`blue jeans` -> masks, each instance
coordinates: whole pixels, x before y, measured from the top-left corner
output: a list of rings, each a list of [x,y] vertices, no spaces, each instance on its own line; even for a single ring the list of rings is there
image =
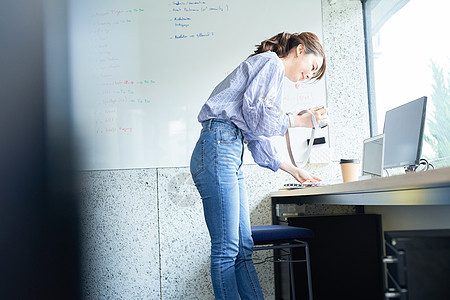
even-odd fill
[[[232,122],[216,119],[204,122],[200,137],[191,156],[190,171],[203,202],[204,214],[211,241],[211,276],[216,299],[263,299],[263,295],[252,260],[253,244],[251,233],[247,195],[242,171],[243,139],[241,131]]]

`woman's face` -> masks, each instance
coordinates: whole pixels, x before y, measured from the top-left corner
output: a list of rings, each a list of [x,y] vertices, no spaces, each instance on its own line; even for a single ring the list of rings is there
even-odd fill
[[[324,59],[320,56],[313,54],[306,54],[303,48],[303,45],[300,45],[290,53],[291,59],[289,60],[287,66],[285,63],[285,76],[290,80],[294,82],[307,80],[312,78],[315,74],[321,67]]]

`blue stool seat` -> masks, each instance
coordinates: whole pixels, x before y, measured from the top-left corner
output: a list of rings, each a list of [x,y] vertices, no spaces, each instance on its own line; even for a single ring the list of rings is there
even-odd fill
[[[313,300],[312,293],[312,286],[310,264],[309,247],[306,240],[313,238],[314,234],[312,230],[305,228],[291,226],[275,225],[262,225],[260,226],[253,226],[251,227],[254,244],[254,251],[267,250],[273,250],[287,248],[289,249],[289,260],[281,261],[274,261],[277,262],[289,262],[290,279],[291,289],[291,299],[296,300],[294,273],[293,270],[293,263],[298,262],[306,262],[306,269],[308,284],[308,292],[309,300]],[[293,260],[292,252],[292,248],[296,248],[299,247],[304,247],[306,260]]]
[[[276,243],[291,242],[296,239],[302,240],[307,239],[313,238],[314,234],[312,230],[305,228],[291,226],[275,225],[263,225],[259,226],[252,226],[252,235],[255,245],[269,244]]]

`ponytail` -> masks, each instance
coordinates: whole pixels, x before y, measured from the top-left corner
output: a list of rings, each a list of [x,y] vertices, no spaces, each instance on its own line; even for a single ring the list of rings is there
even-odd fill
[[[257,48],[251,56],[261,53],[269,51],[275,52],[280,58],[285,57],[287,56],[289,51],[292,47],[293,46],[288,45],[288,43],[291,38],[292,34],[283,32],[263,41],[260,45],[256,45]]]
[[[326,58],[324,50],[317,36],[311,32],[295,33],[291,34],[291,33],[282,32],[260,43],[260,45],[256,45],[257,49],[249,57],[253,56],[257,54],[269,51],[276,53],[278,57],[282,58],[288,56],[291,49],[295,48],[300,44],[304,45],[304,50],[306,54],[313,54],[323,58],[323,62],[322,66],[315,75],[312,79],[318,80],[321,79],[324,75],[326,67]]]

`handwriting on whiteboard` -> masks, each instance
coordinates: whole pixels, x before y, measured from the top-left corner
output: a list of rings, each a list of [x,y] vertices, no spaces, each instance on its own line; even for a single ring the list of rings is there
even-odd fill
[[[142,129],[137,125],[131,126],[129,115],[131,110],[152,104],[151,91],[158,81],[152,78],[145,78],[134,66],[134,62],[130,59],[135,54],[129,48],[123,46],[124,37],[133,42],[133,33],[139,31],[142,21],[149,17],[149,10],[143,8],[115,9],[100,10],[88,15],[92,17],[92,22],[89,23],[92,36],[92,43],[89,48],[93,59],[93,69],[96,75],[90,83],[98,90],[98,94],[93,98],[95,121],[95,134],[111,136],[121,134],[131,134]]]
[[[168,3],[169,7],[169,14],[170,16],[169,21],[173,29],[172,33],[168,39],[175,40],[214,38],[214,27],[210,27],[205,30],[204,24],[208,24],[207,20],[214,18],[216,24],[221,22],[217,19],[218,15],[227,13],[230,9],[228,3],[221,1],[171,1]]]

